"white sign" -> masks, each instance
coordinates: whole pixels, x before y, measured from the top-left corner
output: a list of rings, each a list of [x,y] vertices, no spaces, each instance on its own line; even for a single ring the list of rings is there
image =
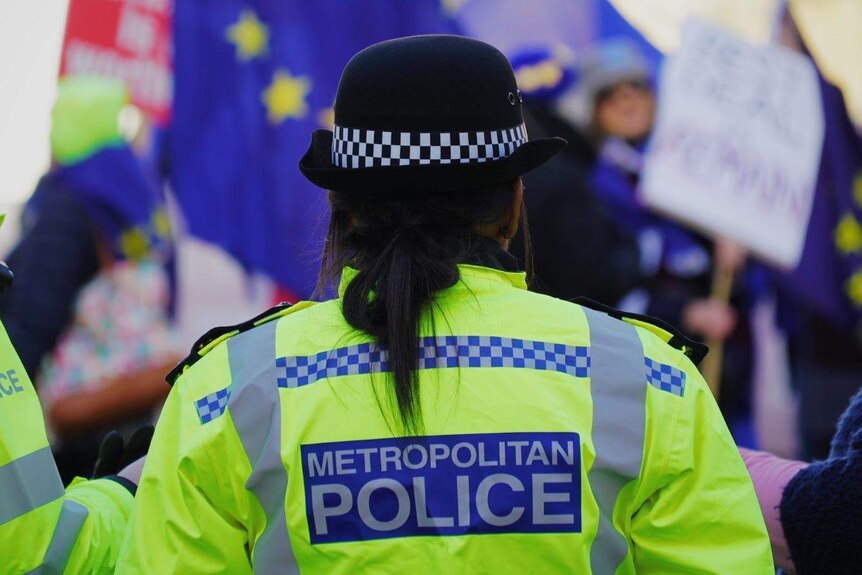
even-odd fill
[[[656,125],[646,158],[641,191],[648,206],[710,233],[735,240],[772,263],[792,269],[800,259],[812,206],[824,134],[824,125],[818,80],[815,68],[807,58],[780,47],[753,47],[723,30],[692,20],[686,27],[681,48],[665,65],[660,83]]]

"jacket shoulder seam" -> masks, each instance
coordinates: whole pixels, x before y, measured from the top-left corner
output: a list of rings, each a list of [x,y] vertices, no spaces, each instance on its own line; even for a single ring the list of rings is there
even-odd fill
[[[187,357],[180,361],[166,376],[167,383],[172,386],[183,373],[220,344],[242,333],[300,310],[312,306],[315,302],[301,302],[295,305],[286,302],[277,305],[250,319],[234,325],[216,327],[209,330],[194,343]]]

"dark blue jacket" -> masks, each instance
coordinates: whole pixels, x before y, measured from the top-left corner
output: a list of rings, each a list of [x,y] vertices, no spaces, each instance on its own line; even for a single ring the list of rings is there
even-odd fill
[[[830,456],[826,461],[816,462],[799,472],[785,488],[780,508],[782,523],[793,560],[799,575],[857,575],[862,573],[862,389],[860,389],[841,418],[831,446]]]
[[[51,177],[47,176],[40,181],[40,189],[51,188],[37,217],[25,218],[21,239],[6,261],[15,275],[13,285],[0,296],[0,317],[31,379],[35,381],[40,364],[56,345],[63,331],[72,320],[78,291],[97,274],[99,267],[96,232],[79,199],[65,190]]]

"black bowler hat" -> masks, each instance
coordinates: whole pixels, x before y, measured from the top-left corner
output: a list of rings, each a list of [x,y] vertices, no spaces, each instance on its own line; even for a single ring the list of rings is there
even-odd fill
[[[490,187],[516,178],[546,162],[567,143],[559,137],[528,141],[522,111],[522,103],[511,65],[498,49],[477,40],[453,35],[429,35],[401,38],[372,45],[354,56],[343,71],[336,95],[334,131],[315,130],[310,147],[300,162],[300,170],[312,183],[329,190],[350,191],[418,193],[458,191]]]

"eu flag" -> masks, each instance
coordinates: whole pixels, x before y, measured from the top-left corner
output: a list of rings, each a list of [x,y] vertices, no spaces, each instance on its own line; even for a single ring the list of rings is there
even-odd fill
[[[332,126],[332,107],[339,76],[351,56],[368,45],[391,38],[423,33],[453,32],[454,27],[436,0],[175,0],[175,88],[172,132],[169,145],[171,182],[191,233],[226,249],[248,269],[267,274],[295,296],[309,297],[315,283],[327,214],[325,193],[307,182],[296,168],[314,129]]]
[[[565,45],[577,56],[597,44],[610,39],[626,38],[635,44],[655,70],[663,58],[661,52],[654,46],[618,12],[609,0],[466,0],[457,10],[457,20],[463,31],[496,46],[510,58],[530,47]]]
[[[841,92],[820,77],[825,125],[824,144],[811,218],[809,222],[803,253],[798,267],[782,279],[798,299],[839,328],[849,329],[857,328],[862,317],[862,143],[849,118]]]

